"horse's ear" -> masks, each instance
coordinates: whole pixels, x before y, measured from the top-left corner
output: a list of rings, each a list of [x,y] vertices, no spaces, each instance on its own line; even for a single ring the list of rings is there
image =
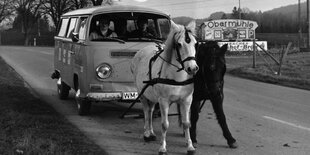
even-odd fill
[[[170,23],[171,21],[171,29],[174,30],[179,30],[179,26],[176,24],[171,20]]]
[[[195,33],[196,26],[196,22],[197,21],[193,20],[185,27],[190,30],[191,30],[192,33]]]
[[[228,44],[224,44],[220,49],[221,49],[221,54],[223,54],[224,55],[228,48]]]

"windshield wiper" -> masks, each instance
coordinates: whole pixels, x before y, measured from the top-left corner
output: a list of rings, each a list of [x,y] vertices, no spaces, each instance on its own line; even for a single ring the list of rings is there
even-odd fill
[[[125,41],[121,39],[113,37],[108,37],[110,38],[104,38],[107,39],[117,41],[121,43],[125,44]]]
[[[106,38],[94,39],[91,41],[117,41],[124,44],[126,42],[123,40],[118,38],[112,37],[108,37]]]
[[[159,39],[155,38],[151,38],[142,37],[138,38],[128,38],[128,40],[138,40],[147,41],[151,41],[157,43],[163,43],[163,41]]]

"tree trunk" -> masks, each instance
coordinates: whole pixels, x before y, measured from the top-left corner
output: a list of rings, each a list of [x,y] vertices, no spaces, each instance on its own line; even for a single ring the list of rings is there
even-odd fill
[[[27,46],[29,45],[29,37],[28,33],[25,33],[24,36],[24,45]]]

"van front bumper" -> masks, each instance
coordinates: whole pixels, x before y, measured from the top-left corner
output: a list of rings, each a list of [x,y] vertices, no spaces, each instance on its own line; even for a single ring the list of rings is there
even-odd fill
[[[122,101],[135,100],[138,96],[138,92],[91,92],[86,95],[87,98],[92,101],[107,101],[118,100]]]

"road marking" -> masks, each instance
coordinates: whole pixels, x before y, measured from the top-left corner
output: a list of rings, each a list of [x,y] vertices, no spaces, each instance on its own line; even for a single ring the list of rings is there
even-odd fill
[[[288,122],[281,120],[271,117],[267,116],[263,116],[264,118],[278,122],[284,124],[295,127],[301,129],[305,130],[310,131],[310,128],[305,127],[303,126]]]

